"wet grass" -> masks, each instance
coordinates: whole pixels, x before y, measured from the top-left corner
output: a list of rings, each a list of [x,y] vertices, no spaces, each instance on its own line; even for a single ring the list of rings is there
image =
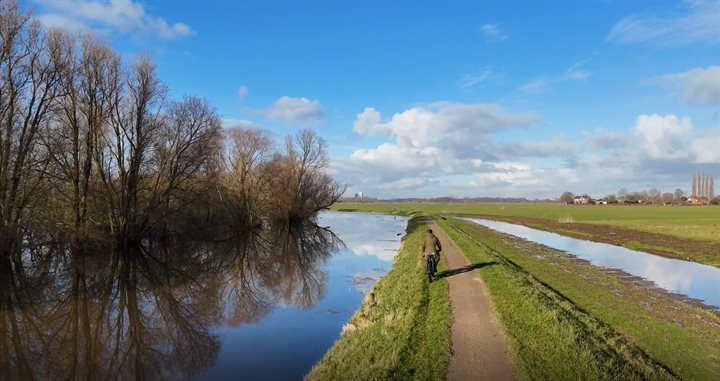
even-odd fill
[[[713,380],[720,379],[720,319],[717,314],[691,306],[607,271],[574,259],[562,252],[511,237],[464,221],[436,219],[469,261],[476,263],[496,261],[498,265],[475,269],[487,286],[497,312],[511,342],[517,364],[530,380],[567,380],[588,379],[597,380],[674,379]]]
[[[409,221],[407,234],[392,270],[380,280],[366,297],[362,305],[346,326],[340,338],[319,363],[315,365],[306,378],[310,380],[410,380],[438,380],[444,378],[450,353],[451,316],[447,281],[441,277],[429,285],[425,276],[423,264],[419,258],[420,242],[425,226],[418,216]],[[442,262],[437,268],[440,273],[447,270]]]

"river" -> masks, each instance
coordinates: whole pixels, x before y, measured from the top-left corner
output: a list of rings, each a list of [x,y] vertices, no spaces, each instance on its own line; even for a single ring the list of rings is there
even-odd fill
[[[274,226],[262,232],[245,232],[234,238],[217,242],[182,240],[144,243],[133,249],[100,251],[90,248],[35,247],[22,254],[22,263],[0,260],[0,349],[4,353],[0,368],[0,379],[26,379],[257,380],[300,380],[334,343],[344,325],[361,304],[364,295],[391,267],[407,223],[407,218],[382,215],[324,212],[315,221],[293,226]]]

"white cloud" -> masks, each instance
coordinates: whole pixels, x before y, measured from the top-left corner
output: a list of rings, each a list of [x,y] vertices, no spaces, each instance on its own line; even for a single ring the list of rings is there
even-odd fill
[[[690,156],[685,142],[693,128],[689,118],[686,117],[679,120],[676,116],[672,115],[664,116],[665,117],[655,114],[651,115],[642,115],[638,116],[635,127],[633,129],[633,135],[637,139],[640,146],[649,157],[655,159],[688,159]]]
[[[241,85],[238,89],[237,94],[241,101],[244,100],[248,93],[248,89],[247,86],[243,85]]]
[[[671,16],[641,15],[633,15],[625,17],[615,24],[606,37],[606,41],[627,44],[649,42],[674,45],[698,42],[705,42],[716,43],[720,42],[720,1],[693,0],[684,2],[683,14]]]
[[[666,161],[679,160],[685,160],[693,163],[708,164],[720,164],[720,133],[704,133],[695,131],[690,119],[686,117],[680,119],[674,115],[661,116],[653,113],[653,115],[639,115],[632,131],[633,135],[638,141],[641,152],[651,159],[658,159]]]
[[[519,89],[520,92],[526,94],[531,94],[545,92],[551,89],[550,85],[546,79],[537,79],[522,85]]]
[[[570,67],[562,74],[557,76],[551,77],[538,78],[524,84],[519,89],[519,91],[524,94],[532,94],[550,91],[556,84],[569,81],[581,81],[587,79],[592,73],[586,70],[579,69],[580,67],[590,60],[588,59],[575,64]]]
[[[715,106],[720,105],[720,66],[710,66],[706,68],[696,68],[680,73],[666,75],[655,78],[654,81],[663,84],[684,89],[684,100],[690,104]],[[720,15],[718,21],[720,24]]]
[[[324,112],[319,100],[310,100],[306,98],[295,98],[287,96],[283,96],[274,102],[265,112],[266,118],[273,121],[279,121],[287,125],[293,126],[304,125],[314,125],[319,123],[324,117]]]
[[[236,119],[228,118],[222,118],[221,123],[222,127],[226,129],[232,128],[255,129],[261,128],[261,126],[253,121],[247,120]]]
[[[552,150],[558,147],[544,147],[542,143],[514,146],[492,143],[491,134],[513,128],[523,128],[540,120],[540,116],[529,113],[510,113],[493,104],[436,103],[423,107],[415,107],[393,115],[389,120],[385,121],[377,110],[368,107],[358,115],[354,125],[354,132],[361,134],[379,134],[388,136],[392,141],[370,148],[357,149],[349,157],[333,161],[334,172],[349,183],[387,193],[400,192],[413,192],[419,189],[431,189],[435,183],[435,178],[467,174],[496,168],[486,162],[487,159],[509,155],[546,155],[545,150]]]
[[[466,74],[461,80],[462,84],[462,88],[467,89],[474,87],[479,84],[490,79],[492,72],[488,69],[484,69],[478,72],[470,74]]]
[[[509,113],[492,104],[464,104],[444,103],[408,109],[385,119],[376,109],[368,108],[359,114],[355,124],[357,133],[386,135],[389,140],[374,147],[358,149],[346,158],[333,158],[332,165],[338,180],[350,184],[350,189],[360,189],[370,196],[384,198],[409,197],[457,196],[554,197],[565,191],[603,196],[624,187],[633,191],[654,188],[669,192],[678,187],[686,188],[692,172],[716,170],[720,162],[720,127],[696,128],[689,118],[672,115],[639,115],[629,129],[579,131],[576,139],[557,136],[535,141],[525,141],[521,138],[509,139],[513,128],[523,128],[541,119],[538,115],[523,113]],[[498,132],[502,132],[503,142],[495,141]]]
[[[356,120],[353,126],[353,131],[362,134],[372,133],[376,132],[372,129],[378,126],[381,121],[381,116],[379,112],[373,108],[369,107],[365,108],[363,112],[357,115]]]
[[[159,37],[163,39],[172,39],[191,35],[195,33],[188,25],[178,22],[170,24],[162,18],[150,16],[146,13],[142,4],[127,0],[110,0],[106,2],[95,0],[66,0],[62,1],[40,0],[43,12],[39,14],[39,19],[53,26],[66,26],[71,27],[81,25],[96,29],[103,29],[107,28],[128,33],[134,33]]]
[[[294,98],[286,96],[282,96],[265,110],[265,117],[270,120],[281,122],[290,126],[309,125],[315,125],[321,122],[325,116],[322,106],[318,100],[310,100],[306,98]]]
[[[498,42],[506,40],[509,36],[501,30],[497,24],[484,24],[480,29],[485,36],[488,41],[494,42]]]
[[[394,115],[387,123],[381,123],[379,113],[373,109],[367,109],[359,115],[356,124],[362,126],[363,133],[382,133],[394,136],[399,146],[416,148],[437,147],[444,149],[455,149],[462,148],[465,152],[474,142],[483,141],[487,134],[514,126],[526,126],[540,120],[540,116],[530,113],[507,113],[494,104],[483,104],[440,103],[424,107],[415,107]],[[371,125],[368,120],[375,121]]]

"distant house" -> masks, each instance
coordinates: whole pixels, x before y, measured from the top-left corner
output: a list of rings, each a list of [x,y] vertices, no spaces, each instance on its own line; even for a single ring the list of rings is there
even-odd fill
[[[694,205],[703,205],[708,204],[708,200],[706,197],[698,196],[693,195],[687,198],[687,203]]]
[[[593,201],[592,200],[589,196],[582,195],[584,196],[575,196],[573,199],[573,204],[589,204]]]

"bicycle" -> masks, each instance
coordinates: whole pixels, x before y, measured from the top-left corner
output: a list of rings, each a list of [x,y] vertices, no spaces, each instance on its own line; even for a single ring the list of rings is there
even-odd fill
[[[430,283],[432,282],[435,274],[435,272],[436,264],[435,266],[436,257],[435,253],[430,253],[425,255],[426,259],[426,272],[428,276],[428,279]]]

